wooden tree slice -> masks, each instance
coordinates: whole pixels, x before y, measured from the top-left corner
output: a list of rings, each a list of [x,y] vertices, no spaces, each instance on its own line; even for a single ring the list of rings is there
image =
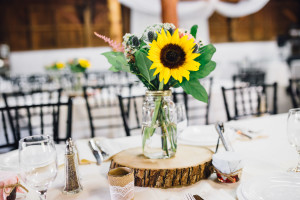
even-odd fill
[[[205,179],[209,177],[213,171],[212,166],[212,158],[213,152],[207,148],[191,146],[178,146],[177,152],[174,158],[166,159],[149,159],[143,156],[141,147],[129,149],[123,151],[119,153],[114,156],[111,162],[110,168],[112,169],[118,167],[128,167],[134,169],[135,181],[135,186],[144,187],[166,188],[184,186],[196,183],[202,179]]]

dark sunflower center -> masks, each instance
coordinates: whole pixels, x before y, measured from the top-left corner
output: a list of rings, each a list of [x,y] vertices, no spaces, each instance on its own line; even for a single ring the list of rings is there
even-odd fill
[[[175,44],[169,44],[165,46],[164,46],[161,51],[160,58],[161,62],[164,66],[173,69],[171,68],[176,68],[180,66],[184,63],[185,59],[185,55],[186,57],[184,50],[179,46]]]

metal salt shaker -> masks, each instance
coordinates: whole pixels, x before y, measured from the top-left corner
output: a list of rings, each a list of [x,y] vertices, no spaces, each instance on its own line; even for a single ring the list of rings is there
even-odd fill
[[[80,183],[80,180],[78,170],[78,161],[76,153],[76,150],[74,146],[71,138],[69,138],[66,143],[65,160],[65,184],[63,192],[65,194],[75,194],[80,192],[81,190],[82,192],[82,187]]]

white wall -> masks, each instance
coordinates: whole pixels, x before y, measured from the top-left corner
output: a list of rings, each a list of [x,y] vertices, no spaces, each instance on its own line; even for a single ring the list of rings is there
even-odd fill
[[[109,65],[104,56],[100,55],[102,53],[107,51],[111,51],[111,48],[107,47],[97,47],[93,48],[80,48],[64,49],[44,50],[26,51],[12,52],[10,58],[11,70],[11,74],[14,75],[40,73],[45,73],[45,66],[50,65],[54,62],[66,62],[71,59],[78,58],[86,58],[91,62],[91,66],[90,70],[96,71],[100,70],[104,70],[108,69]]]

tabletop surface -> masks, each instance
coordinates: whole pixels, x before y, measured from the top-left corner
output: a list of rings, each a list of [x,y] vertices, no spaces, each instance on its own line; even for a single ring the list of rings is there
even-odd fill
[[[257,130],[265,136],[263,137],[250,140],[242,139],[237,139],[232,143],[234,150],[242,155],[245,165],[242,176],[241,181],[237,183],[229,184],[224,184],[217,182],[215,173],[207,180],[203,180],[193,185],[185,187],[168,189],[140,188],[135,187],[135,200],[140,200],[177,199],[184,199],[185,193],[200,194],[207,192],[212,188],[216,190],[220,189],[228,194],[232,199],[236,199],[236,190],[239,184],[244,181],[266,175],[279,172],[286,172],[288,168],[296,166],[298,156],[296,150],[288,144],[286,133],[287,114],[279,114],[281,115],[267,116],[242,120],[230,123],[232,126]],[[64,167],[60,168],[57,178],[48,191],[47,200],[71,199],[100,200],[110,199],[109,187],[107,179],[107,173],[109,168],[110,162],[104,162],[101,166],[91,165],[80,165],[79,169],[81,180],[84,189],[80,194],[68,196],[62,194],[62,190],[64,185]],[[128,147],[135,141],[139,142],[141,136],[132,136],[129,138],[124,139],[124,141],[130,140]],[[27,195],[27,199],[33,200],[38,199],[34,191],[30,191]],[[222,199],[226,200],[226,197]]]

